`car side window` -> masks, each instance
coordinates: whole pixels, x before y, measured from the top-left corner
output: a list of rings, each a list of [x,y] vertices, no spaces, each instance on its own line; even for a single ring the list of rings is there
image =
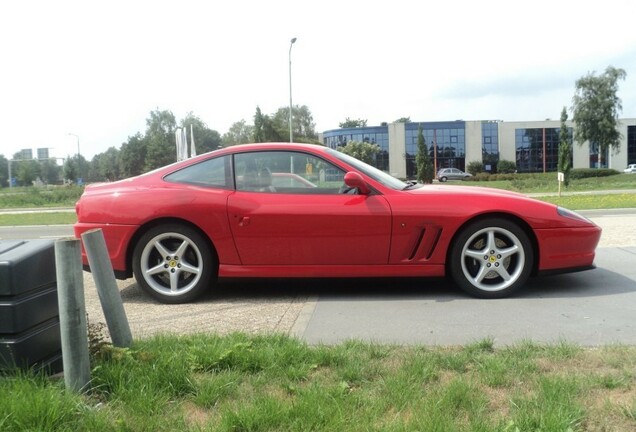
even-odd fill
[[[223,156],[221,157],[213,158],[184,168],[178,171],[172,173],[164,177],[165,181],[177,183],[183,183],[206,187],[211,187],[227,189],[232,189],[233,187],[231,172],[230,156]]]
[[[236,187],[238,191],[297,194],[336,194],[341,193],[344,182],[344,171],[321,158],[302,152],[278,151],[259,151],[234,154],[234,167]]]

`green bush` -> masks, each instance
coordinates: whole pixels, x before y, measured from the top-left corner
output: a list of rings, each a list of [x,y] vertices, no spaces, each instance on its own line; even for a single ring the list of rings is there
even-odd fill
[[[606,177],[620,174],[617,170],[605,168],[579,168],[570,170],[570,179],[596,178],[597,177]]]
[[[472,177],[468,177],[464,180],[471,181],[477,181],[481,182],[488,181],[492,175],[486,172],[479,172]]]
[[[508,174],[515,173],[517,169],[516,167],[516,163],[512,161],[504,160],[500,160],[497,164],[497,173],[504,174]]]
[[[468,164],[466,169],[468,173],[473,174],[471,175],[475,176],[480,173],[484,172],[484,168],[482,163],[478,161],[473,161]]]
[[[495,174],[490,176],[489,180],[492,181],[499,181],[512,180],[516,179],[516,174]]]

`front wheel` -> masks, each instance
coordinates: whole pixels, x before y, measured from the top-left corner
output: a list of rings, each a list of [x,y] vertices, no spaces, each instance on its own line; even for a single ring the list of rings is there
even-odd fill
[[[455,240],[451,250],[449,266],[450,274],[459,287],[470,294],[482,298],[501,298],[507,296],[521,287],[527,280],[531,272],[534,260],[533,256],[532,245],[528,236],[517,224],[504,219],[492,218],[473,223],[463,229]]]
[[[174,304],[190,302],[201,295],[209,288],[212,278],[216,273],[216,261],[205,239],[195,230],[184,225],[171,223],[152,228],[140,238],[135,247],[133,254],[133,271],[136,279],[141,288],[160,302]]]

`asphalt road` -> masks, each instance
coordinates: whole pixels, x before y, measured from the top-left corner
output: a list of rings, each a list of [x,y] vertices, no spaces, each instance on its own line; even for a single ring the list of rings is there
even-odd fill
[[[369,286],[356,292],[350,288],[343,291],[322,293],[306,305],[295,325],[293,333],[310,343],[338,343],[348,339],[357,339],[384,343],[442,345],[465,344],[492,337],[496,345],[508,345],[527,340],[552,343],[565,340],[586,346],[593,346],[611,343],[636,344],[636,247],[597,249],[596,270],[531,280],[517,295],[507,299],[481,300],[468,297],[444,280],[427,282],[423,280],[404,282],[399,280],[375,282],[369,280]]]
[[[243,331],[248,333],[279,332],[292,334],[312,343],[337,343],[350,338],[397,344],[462,344],[491,337],[497,345],[506,345],[528,339],[544,342],[565,340],[589,346],[611,343],[636,344],[636,210],[582,211],[604,229],[596,260],[597,270],[531,280],[524,289],[512,298],[497,300],[478,300],[465,295],[446,280],[409,279],[329,280],[250,280],[223,281],[216,290],[196,303],[185,305],[164,305],[155,302],[142,292],[132,279],[118,282],[134,337],[143,337],[158,333],[228,332]],[[72,226],[48,226],[44,227],[0,227],[0,239],[50,238],[72,236]],[[90,273],[85,273],[84,281],[87,309],[91,322],[105,322]]]
[[[0,227],[0,240],[15,239],[53,239],[65,237],[74,236],[72,225],[48,225],[46,226],[24,226]]]

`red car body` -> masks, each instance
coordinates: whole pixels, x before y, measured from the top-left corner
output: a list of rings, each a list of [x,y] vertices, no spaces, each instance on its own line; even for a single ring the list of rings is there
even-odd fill
[[[213,268],[197,268],[211,274],[210,285],[215,277],[347,277],[444,276],[462,267],[449,265],[453,253],[470,268],[473,250],[480,250],[489,237],[506,255],[511,247],[522,246],[523,252],[513,251],[513,259],[527,260],[530,275],[592,268],[596,248],[601,232],[599,227],[577,214],[520,194],[489,188],[462,186],[394,184],[362,164],[342,157],[339,152],[315,145],[273,143],[229,147],[176,163],[131,179],[88,186],[76,206],[78,221],[74,228],[76,236],[95,228],[102,228],[115,274],[121,278],[133,276],[134,260],[147,259],[152,247],[148,246],[146,255],[135,249],[146,233],[150,230],[161,234],[161,226],[183,226],[199,234],[205,240],[198,246],[211,252]],[[238,182],[248,177],[247,169],[239,177],[237,161],[245,159],[248,166],[253,155],[258,160],[270,155],[298,160],[298,154],[314,164],[278,169],[293,171],[273,176],[295,176],[301,171],[304,190],[292,189],[282,192],[242,189]],[[189,181],[174,181],[170,175],[196,170],[201,162],[225,164],[226,181],[221,188]],[[336,193],[326,188],[322,194],[313,187],[318,181],[313,166],[328,166],[319,173],[325,185],[330,172],[344,173],[344,183],[353,187]],[[159,300],[170,302],[188,301],[195,297],[177,296],[178,283],[173,281],[172,293],[162,296],[149,289]],[[485,230],[482,244],[473,247],[460,235],[468,236],[479,229]],[[504,232],[512,235],[499,240],[499,227],[494,231],[478,226],[481,221],[494,221],[486,225],[503,226]],[[497,262],[497,253],[483,256],[487,264],[510,266],[510,259]],[[466,276],[480,282],[488,270],[483,263],[477,263],[485,273],[481,275],[465,268]],[[484,297],[497,297],[509,294],[505,289],[489,292],[471,292]],[[454,252],[453,244],[462,240],[466,245]],[[174,264],[174,260],[158,262],[167,269]],[[143,269],[148,273],[154,265],[153,261]]]

